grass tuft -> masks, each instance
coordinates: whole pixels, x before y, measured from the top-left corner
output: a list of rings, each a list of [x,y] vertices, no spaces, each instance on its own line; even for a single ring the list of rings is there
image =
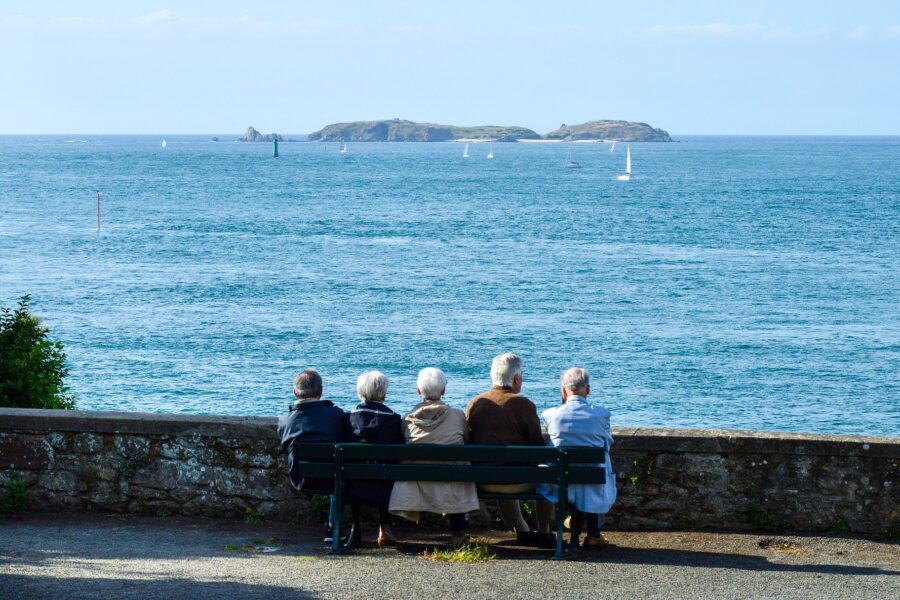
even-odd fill
[[[426,550],[422,555],[426,560],[435,561],[441,561],[465,563],[473,563],[489,561],[496,559],[496,555],[491,549],[488,541],[482,538],[472,538],[466,543],[454,548],[441,549],[435,548],[430,551]]]

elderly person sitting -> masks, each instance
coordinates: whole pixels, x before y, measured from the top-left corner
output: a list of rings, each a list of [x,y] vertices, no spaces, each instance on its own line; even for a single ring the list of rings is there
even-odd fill
[[[290,481],[295,488],[305,495],[330,494],[334,487],[334,480],[308,479],[303,478],[298,471],[299,467],[295,458],[296,449],[306,443],[330,443],[345,442],[347,435],[347,425],[345,413],[329,400],[322,400],[322,378],[315,369],[306,369],[296,376],[293,390],[295,401],[291,406],[288,414],[279,417],[277,430],[283,448],[287,454]],[[330,538],[326,537],[326,543],[330,542]]]
[[[441,399],[446,389],[447,378],[441,370],[434,368],[425,368],[420,371],[417,380],[417,391],[422,400],[403,419],[403,433],[408,444],[434,444],[457,445],[466,444],[467,430],[465,415],[461,410],[448,406]],[[394,485],[390,501],[390,512],[418,523],[421,511],[448,514],[452,533],[452,544],[464,543],[465,513],[479,509],[476,486],[469,482],[396,481]]]
[[[491,370],[492,389],[473,398],[469,403],[466,416],[472,444],[546,446],[535,405],[521,393],[523,374],[522,358],[512,353],[497,355],[493,360]],[[538,532],[532,532],[523,517],[518,500],[500,500],[498,504],[505,524],[516,532],[517,542],[524,545],[551,548],[555,546],[555,537],[550,531],[554,507],[546,501],[537,501]],[[535,489],[535,484],[493,484],[479,486],[483,491],[495,493],[526,493]]]
[[[400,444],[404,443],[400,416],[384,405],[388,387],[388,380],[382,372],[372,370],[361,374],[357,380],[357,393],[362,403],[348,414],[348,442],[376,444]],[[377,541],[379,546],[395,545],[395,540],[391,530],[389,504],[394,481],[359,480],[348,482],[347,495],[350,500],[354,521],[350,544],[361,543],[360,512],[360,504],[376,507],[379,512],[379,531]]]
[[[590,392],[590,380],[588,371],[581,368],[572,368],[563,373],[561,379],[562,405],[543,411],[542,416],[547,425],[547,429],[554,446],[606,447],[606,484],[576,484],[568,487],[568,502],[573,508],[574,522],[571,529],[571,545],[577,546],[582,526],[586,520],[587,536],[582,547],[588,549],[606,544],[607,540],[601,535],[600,530],[606,514],[616,500],[616,482],[608,450],[613,441],[610,428],[610,412],[602,406],[591,404],[587,398]]]

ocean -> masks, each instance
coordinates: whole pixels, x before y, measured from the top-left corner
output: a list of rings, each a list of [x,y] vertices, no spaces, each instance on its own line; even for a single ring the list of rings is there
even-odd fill
[[[0,306],[11,307],[24,292],[68,353],[71,386],[81,409],[273,416],[288,410],[294,373],[309,366],[321,370],[326,396],[346,408],[356,405],[355,380],[361,371],[378,368],[389,377],[388,405],[401,412],[416,404],[415,374],[424,366],[440,366],[449,377],[446,401],[459,407],[488,386],[492,356],[513,350],[525,360],[524,391],[541,409],[559,403],[558,376],[568,366],[584,366],[592,372],[592,400],[610,408],[616,426],[715,428],[900,435],[900,138],[677,136],[680,143],[632,143],[633,180],[615,181],[624,170],[626,145],[588,144],[493,144],[495,160],[486,160],[487,145],[472,144],[466,161],[459,143],[351,143],[343,156],[335,143],[282,143],[277,161],[269,144],[234,143],[223,134],[217,144],[207,136],[0,136]],[[96,190],[101,189],[102,224],[97,232]],[[568,149],[583,168],[564,169]]]

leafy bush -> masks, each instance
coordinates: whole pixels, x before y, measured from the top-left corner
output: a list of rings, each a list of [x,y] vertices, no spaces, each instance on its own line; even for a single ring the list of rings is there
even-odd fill
[[[6,492],[0,503],[0,513],[24,511],[26,503],[26,493],[24,480],[20,478],[11,479],[6,482]]]
[[[65,354],[61,343],[51,341],[47,336],[49,329],[41,324],[39,318],[29,313],[28,308],[30,297],[24,294],[15,310],[7,308],[0,309],[0,406],[26,408],[75,409],[75,400],[63,381],[68,372]]]

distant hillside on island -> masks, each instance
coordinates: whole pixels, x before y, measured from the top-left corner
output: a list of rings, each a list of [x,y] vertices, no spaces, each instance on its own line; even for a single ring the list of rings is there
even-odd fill
[[[597,120],[575,125],[563,125],[558,129],[548,133],[543,137],[547,139],[565,141],[588,140],[614,140],[624,142],[672,142],[671,138],[667,132],[661,129],[656,129],[645,123],[614,120]]]
[[[389,142],[435,142],[461,140],[491,140],[501,142],[513,142],[521,140],[541,141],[612,140],[630,142],[672,142],[669,134],[663,130],[654,128],[644,123],[610,120],[593,121],[577,125],[565,125],[543,136],[528,128],[516,126],[461,126],[414,122],[408,120],[393,119],[389,120],[360,121],[332,124],[308,135],[308,141]]]
[[[406,120],[393,119],[391,120],[363,121],[331,124],[318,131],[309,134],[308,141],[338,141],[342,140],[357,142],[428,142],[451,141],[458,139],[470,139],[502,141],[515,141],[519,139],[539,139],[540,135],[532,130],[522,127],[485,126],[465,127],[427,123],[419,123]]]

